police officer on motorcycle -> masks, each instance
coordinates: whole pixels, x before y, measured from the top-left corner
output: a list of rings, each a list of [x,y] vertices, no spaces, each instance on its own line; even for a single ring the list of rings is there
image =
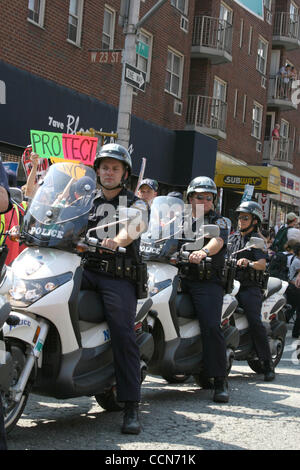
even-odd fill
[[[243,308],[248,320],[252,338],[259,359],[263,362],[264,370],[264,381],[270,381],[274,380],[275,376],[273,364],[267,336],[266,330],[261,320],[261,311],[263,299],[262,290],[264,280],[263,275],[266,268],[266,263],[267,253],[260,249],[252,248],[235,255],[237,260],[237,269],[236,278],[240,283],[240,289],[237,298],[239,305]],[[229,239],[228,254],[230,255],[234,252],[243,249],[251,237],[260,237],[258,231],[263,219],[263,213],[259,204],[254,201],[248,201],[240,203],[235,212],[238,214],[238,229]]]
[[[223,290],[221,274],[224,265],[228,233],[226,221],[214,211],[214,206],[217,196],[217,189],[213,180],[204,176],[193,178],[187,189],[188,202],[192,205],[192,214],[193,218],[192,225],[193,232],[195,232],[197,206],[202,205],[204,212],[204,224],[217,224],[221,230],[218,237],[204,240],[204,246],[192,252],[189,257],[190,271],[188,275],[182,277],[181,285],[183,290],[190,293],[200,324],[203,346],[203,360],[206,377],[204,388],[211,388],[210,379],[213,379],[214,395],[212,399],[216,402],[228,402],[229,398],[226,374],[226,346],[224,336],[220,326],[223,300]],[[199,270],[201,264],[206,266],[203,271]],[[208,257],[211,261],[204,261]],[[209,264],[210,268],[206,269]]]
[[[116,229],[114,237],[110,232],[102,242],[102,246],[115,251],[119,247],[127,247],[120,272],[117,272],[115,255],[102,252],[89,253],[85,259],[82,288],[98,291],[102,296],[107,320],[110,330],[116,378],[117,392],[117,401],[125,403],[122,433],[138,434],[141,429],[138,412],[140,399],[141,378],[139,349],[137,345],[134,329],[137,301],[137,292],[135,280],[130,278],[130,273],[135,273],[139,265],[139,236],[145,228],[145,224],[142,220],[133,230],[129,231],[129,226],[113,225]],[[110,143],[103,146],[96,156],[94,166],[101,189],[97,192],[89,218],[89,228],[95,227],[103,224],[116,221],[114,209],[126,202],[127,207],[133,207],[145,212],[147,222],[147,205],[126,188],[126,182],[130,175],[132,168],[131,158],[127,150],[122,146],[114,143]]]

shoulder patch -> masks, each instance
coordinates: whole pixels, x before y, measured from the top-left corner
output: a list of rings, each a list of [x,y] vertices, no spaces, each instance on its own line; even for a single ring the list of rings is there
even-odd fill
[[[224,229],[228,229],[227,223],[224,218],[221,217],[217,219],[215,223],[217,225],[221,228]]]
[[[131,206],[131,207],[142,210],[146,211],[148,210],[148,206],[146,202],[142,200],[138,199],[140,200],[136,200]]]

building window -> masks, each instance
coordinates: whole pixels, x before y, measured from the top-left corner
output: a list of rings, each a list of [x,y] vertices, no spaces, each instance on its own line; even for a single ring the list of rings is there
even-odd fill
[[[150,34],[143,30],[140,30],[138,37],[138,42],[136,50],[136,65],[138,69],[144,71],[146,74],[146,78],[148,82],[150,79],[151,60],[152,52],[152,48],[153,38]]]
[[[241,19],[240,32],[240,36],[239,47],[242,48],[243,43],[243,39],[244,25],[244,21],[245,20]]]
[[[252,115],[252,126],[251,135],[260,141],[261,137],[262,124],[263,110],[263,106],[255,102],[254,102],[253,106]]]
[[[299,9],[297,5],[291,1],[290,5],[289,32],[292,38],[293,37],[297,37],[299,33]]]
[[[248,55],[251,55],[252,49],[252,40],[253,32],[253,28],[251,25],[249,31],[249,36],[248,51]]]
[[[289,122],[283,119],[281,119],[280,128],[280,136],[285,139],[288,139],[289,137]]]
[[[220,12],[219,19],[223,20],[232,25],[233,19],[233,12],[226,4],[222,3],[221,2],[220,8]]]
[[[83,10],[83,0],[70,0],[69,7],[68,30],[68,40],[77,45],[80,45],[81,37],[82,20]]]
[[[227,88],[227,83],[220,79],[216,77],[215,76],[214,81],[213,98],[218,99],[224,102],[226,102]]]
[[[264,0],[265,12],[265,18],[266,22],[270,25],[272,25],[272,0]]]
[[[271,12],[272,10],[272,0],[264,0],[264,4],[265,8]]]
[[[256,67],[259,72],[264,75],[266,74],[267,59],[268,53],[268,42],[263,39],[264,38],[259,37],[258,42],[257,58]]]
[[[44,23],[45,2],[45,0],[29,0],[28,3],[28,19],[34,23],[42,27],[43,27]]]
[[[103,26],[102,39],[102,49],[107,49],[105,50],[113,49],[114,43],[115,20],[116,15],[115,11],[110,8],[106,6],[105,5],[104,16]]]
[[[181,93],[183,70],[183,60],[184,60],[183,56],[173,50],[169,49],[168,51],[167,64],[165,86],[165,91],[166,91],[179,98],[181,97]]]
[[[244,123],[246,122],[246,118],[247,104],[247,96],[248,95],[244,94],[243,106],[243,110],[242,121]]]
[[[236,89],[235,92],[234,107],[233,117],[236,118],[237,116],[238,99],[238,89]]]
[[[178,9],[180,11],[184,14],[187,15],[188,13],[188,0],[171,0],[171,5]]]

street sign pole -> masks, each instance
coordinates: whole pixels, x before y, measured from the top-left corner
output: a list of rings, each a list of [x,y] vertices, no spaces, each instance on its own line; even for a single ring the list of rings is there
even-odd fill
[[[133,83],[129,84],[125,79],[126,69],[128,73],[128,66],[135,68],[137,45],[137,32],[141,27],[151,16],[155,14],[158,9],[165,4],[168,0],[159,0],[139,21],[140,4],[140,0],[121,0],[119,24],[124,26],[125,38],[125,42],[122,59],[123,65],[123,70],[119,101],[118,120],[117,125],[118,143],[128,148],[130,137],[131,113],[132,109],[133,87],[143,90],[140,85],[136,87]],[[142,81],[143,72],[133,70],[130,76]],[[148,49],[144,46],[142,55],[148,57]],[[141,46],[138,46],[138,53],[141,53]],[[139,72],[141,73],[140,78],[138,78]]]
[[[128,22],[125,26],[126,30],[125,37],[125,42],[122,61],[123,61],[123,70],[121,87],[120,92],[118,117],[117,128],[118,139],[117,142],[127,148],[129,147],[130,133],[131,116],[133,92],[133,87],[124,80],[126,64],[133,66],[135,66],[136,54],[136,29],[135,25],[137,24],[139,18],[140,4],[140,0],[130,0],[129,12],[128,17]]]

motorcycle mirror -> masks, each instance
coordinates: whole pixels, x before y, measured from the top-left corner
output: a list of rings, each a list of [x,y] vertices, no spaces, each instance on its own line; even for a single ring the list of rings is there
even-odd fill
[[[249,241],[246,245],[247,249],[248,248],[264,249],[265,244],[263,239],[258,237],[251,237]]]
[[[204,238],[214,238],[218,237],[220,233],[220,229],[219,226],[211,224],[212,225],[205,225],[203,226],[204,234]]]
[[[251,237],[243,249],[236,251],[231,254],[231,256],[233,256],[238,253],[248,250],[252,248],[261,249],[263,250],[265,247],[264,241],[262,238],[256,237]]]
[[[125,218],[129,219],[133,219],[139,216],[140,216],[141,212],[140,210],[135,208],[129,207],[130,208],[122,207],[121,207],[118,212],[120,220]]]
[[[115,225],[119,224],[120,223],[124,223],[128,221],[129,219],[127,218],[122,220],[117,220],[117,221],[102,225],[94,227],[88,230],[86,234],[86,238],[89,237],[89,236],[92,231],[96,231],[105,228]]]
[[[195,243],[205,238],[209,238],[210,239],[218,237],[220,233],[220,229],[219,226],[211,224],[212,225],[203,225],[203,234],[199,237],[193,240],[189,240],[187,241],[189,242],[184,245],[183,244],[182,250],[187,250],[192,251],[196,249],[200,249],[202,247],[196,247],[195,249]]]
[[[10,187],[9,190],[11,198],[12,199],[14,203],[21,204],[23,200],[23,193],[21,189],[19,188],[14,187]]]

